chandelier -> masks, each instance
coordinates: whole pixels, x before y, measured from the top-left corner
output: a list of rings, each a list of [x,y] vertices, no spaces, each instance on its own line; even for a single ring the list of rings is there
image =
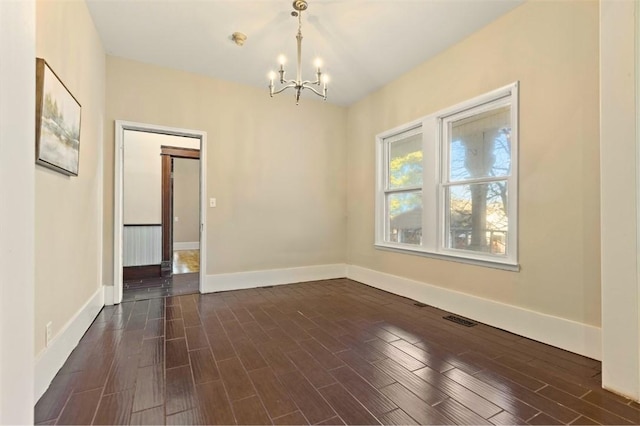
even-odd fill
[[[327,97],[327,85],[329,80],[327,75],[323,75],[321,69],[322,63],[320,59],[316,59],[314,63],[316,70],[316,81],[302,81],[301,61],[302,43],[302,12],[308,8],[307,0],[294,0],[293,5],[294,11],[290,13],[294,17],[298,17],[299,24],[297,36],[297,74],[295,80],[286,80],[284,67],[286,60],[285,55],[280,55],[278,59],[280,66],[279,73],[279,82],[282,87],[276,90],[274,85],[274,81],[277,76],[275,72],[270,72],[269,77],[270,82],[269,87],[271,97],[293,87],[295,92],[296,104],[298,106],[301,93],[304,89],[308,89],[325,100]],[[321,92],[312,86],[321,86],[321,83],[323,87]]]

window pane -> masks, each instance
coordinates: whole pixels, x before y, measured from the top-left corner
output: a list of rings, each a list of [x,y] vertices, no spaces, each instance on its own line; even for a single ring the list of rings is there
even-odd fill
[[[453,185],[447,188],[447,198],[449,206],[448,217],[449,228],[447,238],[448,248],[495,254],[506,255],[507,247],[508,220],[507,211],[507,181],[501,181],[485,184],[459,185]]]
[[[397,140],[389,143],[389,163],[388,167],[389,173],[388,181],[389,189],[393,189],[417,186],[422,186],[423,159],[422,146],[422,134],[415,134],[399,140]]]
[[[387,241],[408,244],[413,244],[417,245],[421,244],[422,234],[422,195],[419,190],[414,192],[387,194],[387,228],[388,230]]]
[[[449,123],[449,133],[450,181],[454,182],[467,179],[509,176],[511,165],[511,136],[510,105],[489,111]]]

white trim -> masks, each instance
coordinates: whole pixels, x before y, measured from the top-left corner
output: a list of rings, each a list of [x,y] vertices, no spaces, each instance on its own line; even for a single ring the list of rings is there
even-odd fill
[[[124,125],[117,121],[115,122],[114,171],[114,210],[113,215],[114,219],[113,230],[113,239],[114,243],[113,248],[113,285],[114,289],[113,294],[113,304],[121,303],[123,290],[123,203],[124,192],[123,189],[123,156],[124,130]]]
[[[421,282],[352,265],[348,265],[347,278],[451,312],[538,341],[595,359],[601,359],[601,332],[600,328],[502,303],[455,291]]]
[[[447,254],[451,251],[436,252],[432,252],[425,250],[417,250],[413,248],[407,248],[407,245],[396,244],[392,243],[384,243],[382,244],[373,244],[377,249],[410,255],[419,256],[447,261],[473,265],[502,270],[514,272],[520,272],[520,264],[511,265],[506,263],[496,262],[492,260],[478,259]]]
[[[205,287],[203,293],[253,288],[294,283],[341,278],[346,277],[347,265],[343,264],[330,264],[328,265],[319,265],[291,268],[219,274],[212,275],[208,275]]]
[[[640,31],[640,4],[636,2],[626,2],[604,1],[599,3],[600,43],[600,194],[601,304],[603,350],[602,363],[602,384],[604,388],[640,401],[640,247],[640,123],[638,115],[640,111],[640,46],[638,42]]]
[[[44,349],[36,356],[35,365],[35,401],[37,401],[44,393],[57,373],[63,365],[84,334],[88,329],[104,305],[104,299],[105,291],[102,285],[89,299],[79,311],[64,325],[60,331],[50,342],[48,347]]]
[[[34,309],[35,205],[35,167],[34,163],[35,135],[35,101],[36,5],[34,0],[25,0],[16,2],[0,1],[0,52],[2,59],[0,70],[0,191],[2,198],[0,206],[1,235],[0,240],[0,267],[2,274],[0,281],[0,424],[34,424],[34,414]],[[39,53],[50,50],[40,48]]]
[[[494,90],[477,96],[471,99],[466,100],[455,105],[438,111],[438,117],[442,118],[462,112],[468,109],[475,108],[478,104],[489,103],[499,98],[513,96],[514,89],[518,92],[519,81],[516,81]]]
[[[174,251],[177,250],[196,250],[200,248],[200,244],[199,240],[194,242],[175,242],[173,243],[173,247]]]
[[[108,306],[110,306],[114,304],[114,286],[103,286],[104,296],[104,304]]]
[[[207,200],[207,133],[203,131],[163,126],[141,123],[115,120],[115,159],[114,182],[114,254],[113,269],[114,283],[113,300],[116,304],[121,302],[123,285],[122,266],[122,238],[123,216],[123,153],[124,131],[131,130],[170,135],[190,137],[200,139],[200,240],[199,244],[200,252],[200,278],[199,288],[202,293],[206,277],[206,263],[207,207],[206,198]]]
[[[423,121],[428,118],[434,115],[430,115],[428,116],[417,119],[405,124],[403,124],[378,134],[376,137],[379,141],[386,139],[392,138],[397,135],[411,130],[417,128],[421,128],[423,125]]]
[[[208,206],[207,179],[207,174],[208,166],[207,157],[208,145],[206,132],[200,132],[200,137],[201,141],[200,148],[200,227],[199,242],[200,246],[199,259],[199,289],[200,293],[204,293],[205,284],[207,280],[207,210]]]

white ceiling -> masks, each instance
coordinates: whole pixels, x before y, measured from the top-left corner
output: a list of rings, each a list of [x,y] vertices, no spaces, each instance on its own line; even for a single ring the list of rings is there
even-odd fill
[[[88,7],[108,54],[172,68],[179,69],[263,88],[268,97],[267,72],[278,69],[276,61],[279,54],[284,53],[289,61],[285,68],[290,79],[294,77],[297,19],[291,16],[292,0],[88,0]],[[310,80],[315,78],[312,62],[315,57],[321,57],[325,64],[325,71],[331,78],[327,102],[348,106],[469,35],[520,4],[524,0],[309,0],[309,8],[303,15],[303,78]],[[248,38],[243,48],[233,44],[230,36],[235,30],[247,34]]]

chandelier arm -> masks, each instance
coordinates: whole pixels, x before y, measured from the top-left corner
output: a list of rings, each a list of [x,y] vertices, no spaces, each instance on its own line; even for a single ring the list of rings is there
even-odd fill
[[[298,86],[294,83],[290,83],[292,84],[289,84],[276,91],[273,92],[273,96],[274,95],[281,93],[287,89],[291,88],[295,88]]]
[[[304,88],[308,89],[315,93],[317,95],[321,97],[325,100],[326,100],[326,90],[324,94],[319,92],[314,88],[309,86],[305,86]]]

